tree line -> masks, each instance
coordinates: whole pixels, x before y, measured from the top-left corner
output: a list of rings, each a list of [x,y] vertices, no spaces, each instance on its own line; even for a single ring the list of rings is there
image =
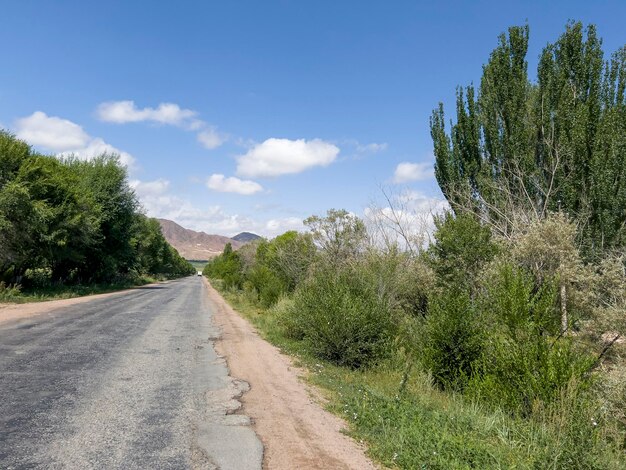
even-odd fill
[[[194,270],[163,237],[158,221],[147,217],[142,213],[136,196],[128,184],[126,168],[120,164],[117,156],[105,155],[86,161],[71,157],[61,158],[39,154],[27,144],[5,131],[0,131],[0,281],[6,285],[19,284],[26,288],[36,288],[57,285],[132,282],[145,275],[172,277],[192,274]]]
[[[355,370],[401,369],[404,377],[397,392],[399,397],[411,374],[425,374],[436,389],[520,419],[530,427],[543,429],[543,451],[527,455],[519,467],[584,468],[620,468],[626,446],[626,370],[623,336],[626,332],[626,100],[626,47],[605,61],[595,27],[570,22],[562,36],[542,51],[536,84],[528,79],[526,56],[530,28],[516,26],[500,38],[485,67],[478,92],[473,86],[458,89],[456,120],[447,134],[442,104],[434,111],[431,122],[438,182],[452,209],[436,216],[433,233],[417,233],[407,224],[410,207],[387,196],[388,208],[371,211],[365,221],[341,209],[307,219],[308,233],[291,232],[234,250],[229,246],[208,265],[203,273],[260,308],[280,336],[298,344],[316,358]],[[379,421],[384,421],[384,411],[377,410]],[[467,458],[481,462],[475,454]]]

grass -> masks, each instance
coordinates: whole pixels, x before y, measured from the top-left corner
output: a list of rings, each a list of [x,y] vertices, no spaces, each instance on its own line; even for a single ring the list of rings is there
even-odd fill
[[[0,289],[0,301],[12,303],[26,303],[65,299],[97,294],[113,292],[156,282],[156,278],[143,276],[132,281],[103,284],[77,285],[60,285],[24,290],[12,288]]]
[[[308,380],[323,390],[328,399],[327,408],[347,421],[349,425],[347,433],[357,440],[367,442],[369,457],[390,468],[421,469],[491,469],[584,468],[613,469],[626,468],[626,456],[605,436],[590,429],[601,416],[574,420],[575,407],[571,405],[577,397],[564,396],[560,413],[539,410],[537,419],[515,418],[497,409],[488,408],[457,394],[443,392],[434,387],[428,375],[414,369],[407,372],[407,361],[399,355],[365,370],[351,370],[314,358],[300,342],[286,337],[280,315],[275,311],[261,309],[247,294],[223,290],[219,281],[212,282],[231,305],[254,325],[263,337],[297,359],[298,363],[310,371]],[[595,436],[588,446],[576,446],[584,434]]]

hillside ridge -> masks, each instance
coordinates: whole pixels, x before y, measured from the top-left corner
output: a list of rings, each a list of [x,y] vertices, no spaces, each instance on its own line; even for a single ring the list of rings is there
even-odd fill
[[[162,232],[167,241],[175,248],[183,258],[190,260],[207,260],[216,256],[221,253],[227,243],[231,243],[233,249],[238,249],[246,243],[225,236],[200,232],[185,228],[174,221],[159,218],[158,220],[161,226]]]

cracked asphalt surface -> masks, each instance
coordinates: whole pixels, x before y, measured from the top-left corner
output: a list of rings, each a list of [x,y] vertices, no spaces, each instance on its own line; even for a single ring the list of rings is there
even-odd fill
[[[248,416],[236,413],[241,405],[237,399],[249,387],[246,383],[230,377],[225,362],[214,351],[213,340],[221,334],[212,324],[212,314],[202,279],[196,276],[146,287],[53,311],[47,314],[0,324],[0,469],[38,468],[175,469],[182,468],[261,469],[263,446],[252,429]]]

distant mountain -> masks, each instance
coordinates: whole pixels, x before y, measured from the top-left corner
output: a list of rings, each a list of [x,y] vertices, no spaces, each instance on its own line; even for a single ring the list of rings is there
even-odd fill
[[[231,238],[231,239],[239,242],[246,243],[256,240],[261,239],[262,237],[253,233],[247,232],[242,232]]]
[[[207,234],[203,232],[198,232],[185,228],[170,220],[164,219],[157,219],[161,226],[162,232],[167,241],[177,250],[182,257],[189,260],[207,260],[216,256],[221,253],[227,243],[231,243],[233,249],[239,248],[246,243],[224,236]]]

